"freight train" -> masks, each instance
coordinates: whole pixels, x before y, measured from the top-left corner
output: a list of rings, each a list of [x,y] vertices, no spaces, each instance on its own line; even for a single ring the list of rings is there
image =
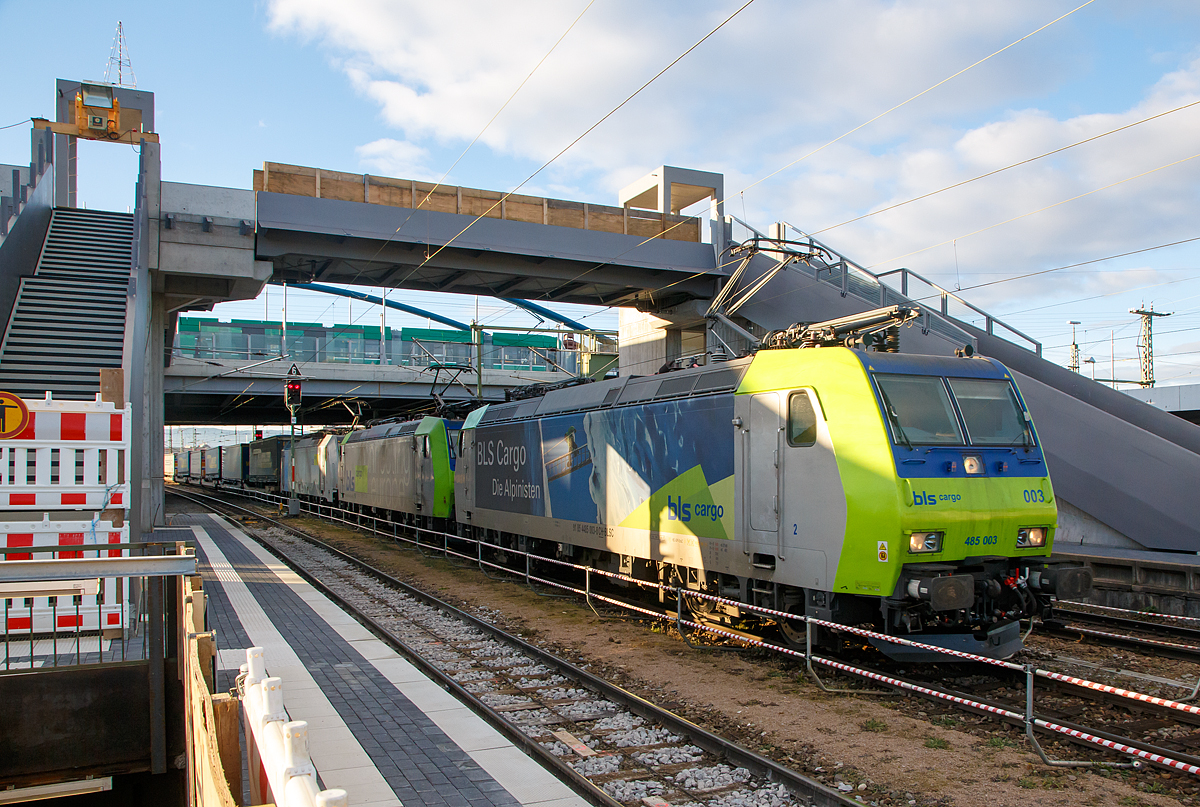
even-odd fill
[[[1022,647],[1018,619],[1049,613],[1051,599],[1087,596],[1093,580],[1084,566],[1048,562],[1056,526],[1055,496],[1037,432],[1012,376],[1000,363],[988,358],[920,356],[833,346],[762,350],[750,357],[646,377],[634,376],[554,390],[540,397],[477,408],[461,422],[435,418],[381,424],[343,436],[320,436],[295,451],[307,471],[296,475],[298,496],[479,541],[502,549],[516,549],[791,614],[805,615],[982,655],[1005,658]],[[278,490],[288,455],[265,442],[249,444],[250,457],[279,458],[271,474],[251,472],[248,483]],[[737,624],[756,615],[746,608],[688,597],[688,606],[712,621]],[[804,644],[804,624],[780,617],[777,623],[786,642]],[[899,658],[921,657],[904,648],[883,642],[880,649]]]

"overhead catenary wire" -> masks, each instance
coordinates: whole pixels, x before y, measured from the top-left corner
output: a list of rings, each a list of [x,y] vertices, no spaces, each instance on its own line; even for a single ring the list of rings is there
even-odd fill
[[[391,241],[405,227],[417,210],[422,208],[471,149],[475,145],[528,82],[574,28],[597,0],[590,0],[583,9],[496,111],[433,186],[413,208],[405,219],[389,238],[382,244],[371,259],[365,263],[355,279],[365,270]]]
[[[1200,157],[1200,152],[1188,157],[1177,160],[1086,192],[1037,209],[938,243],[875,263],[865,268],[870,269],[934,249],[1027,217],[1068,203],[1146,176],[1189,161]]]
[[[1024,159],[976,176],[861,215],[836,224],[813,231],[810,235],[818,235],[931,197],[1034,162],[1101,139],[1137,126],[1195,106],[1200,105],[1200,99],[1075,142],[1029,158]]]
[[[1026,40],[1091,4],[1095,0],[1088,0],[1082,4],[1016,40],[967,66],[947,77],[873,117],[815,149],[760,178],[735,193],[728,194],[716,204],[722,204],[801,162],[811,156],[831,146],[898,109],[925,95],[968,71]],[[685,221],[680,221],[665,230],[659,235],[649,237],[611,259],[600,263],[586,270],[553,289],[540,295],[541,299],[547,299],[556,290],[577,281],[581,278],[657,238],[662,237],[682,225]],[[656,289],[651,293],[656,293],[677,284],[707,273],[701,272]]]
[[[552,157],[544,163],[519,184],[504,194],[485,211],[477,216],[447,242],[428,255],[401,280],[401,284],[419,270],[477,223],[484,218],[588,135],[629,103],[659,78],[719,31],[755,1],[747,0],[742,5],[681,54],[669,63],[613,108],[571,141]]]

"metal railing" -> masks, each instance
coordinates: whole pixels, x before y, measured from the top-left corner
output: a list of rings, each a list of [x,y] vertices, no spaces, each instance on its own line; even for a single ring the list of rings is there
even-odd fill
[[[1042,347],[1038,341],[964,299],[955,292],[947,289],[906,268],[902,268],[876,274],[858,264],[786,221],[774,226],[780,232],[775,236],[769,235],[735,216],[727,216],[731,223],[744,228],[749,235],[745,240],[768,242],[789,241],[789,229],[794,233],[794,241],[805,245],[814,257],[806,261],[792,262],[789,268],[808,268],[814,280],[836,287],[843,297],[852,296],[872,306],[883,307],[898,304],[915,304],[921,311],[922,333],[934,333],[960,346],[976,340],[958,324],[977,325],[970,320],[972,314],[979,318],[978,326],[989,335],[998,336],[1040,356]],[[928,293],[916,295],[910,292],[911,281],[924,285]],[[951,311],[951,302],[970,312],[965,317],[957,317]],[[899,290],[885,283],[884,279],[899,276]],[[927,305],[925,300],[937,300],[936,306]],[[783,258],[787,251],[781,248],[778,257]]]
[[[934,332],[949,337],[961,334],[974,341],[967,333],[959,328],[949,310],[950,302],[954,301],[982,318],[982,329],[990,335],[999,336],[1040,356],[1042,347],[1038,341],[984,311],[958,295],[906,268],[897,269],[877,274],[855,263],[794,225],[784,221],[782,237],[786,238],[788,228],[821,251],[833,257],[834,261],[825,267],[826,277],[821,270],[814,272],[816,279],[841,285],[842,297],[851,294],[869,304],[884,306],[905,302],[917,304],[923,310],[923,332]],[[928,287],[932,294],[914,297],[910,293],[910,278]],[[883,283],[883,278],[900,276],[900,289],[895,289]],[[936,311],[922,301],[935,297],[939,304]],[[1022,341],[1016,341],[996,332],[997,327]],[[946,326],[955,330],[950,332]]]

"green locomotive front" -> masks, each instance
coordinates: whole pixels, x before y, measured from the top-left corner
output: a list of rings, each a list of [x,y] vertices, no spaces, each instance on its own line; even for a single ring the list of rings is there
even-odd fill
[[[684,586],[741,602],[873,629],[969,652],[1006,657],[1021,647],[1017,619],[1046,611],[1051,595],[1078,596],[1090,589],[1090,575],[1083,568],[1048,566],[1056,519],[1053,491],[1035,429],[1008,371],[992,360],[901,355],[824,347],[760,351],[756,356],[706,368],[594,384],[549,393],[543,398],[479,409],[465,422],[455,489],[460,522],[486,541],[534,549],[654,582]],[[706,607],[710,619],[729,621],[750,615],[735,606]],[[804,641],[796,622],[779,624],[788,641]],[[888,643],[881,649],[899,657],[915,657],[911,651]]]

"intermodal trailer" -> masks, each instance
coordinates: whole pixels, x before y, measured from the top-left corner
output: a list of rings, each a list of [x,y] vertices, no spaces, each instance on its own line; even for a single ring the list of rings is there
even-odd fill
[[[282,449],[288,438],[284,436],[276,436],[249,443],[249,452],[247,485],[275,491],[279,490]]]
[[[221,448],[221,467],[220,480],[222,486],[233,487],[242,487],[246,478],[247,464],[248,459],[247,444],[235,444]]]
[[[298,497],[314,500],[332,502],[336,500],[338,486],[339,452],[340,435],[321,432],[297,438],[294,445],[295,460],[292,474],[284,474],[282,488],[286,491],[292,491],[291,476],[295,481],[294,488]],[[286,442],[283,447],[283,468],[289,468],[289,446]]]
[[[188,481],[197,483],[201,482],[203,478],[204,462],[204,451],[199,449],[188,451],[189,457]]]
[[[215,487],[218,483],[221,477],[222,457],[222,449],[219,447],[213,447],[204,450],[204,466],[202,476],[203,483]]]

